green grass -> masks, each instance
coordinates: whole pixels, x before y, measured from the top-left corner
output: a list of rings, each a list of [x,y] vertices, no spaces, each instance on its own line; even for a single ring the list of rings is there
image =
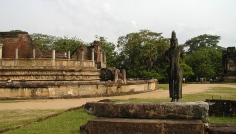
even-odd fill
[[[210,123],[218,123],[231,124],[236,124],[236,117],[232,118],[234,117],[219,117],[211,116],[209,119]]]
[[[75,134],[79,134],[80,132],[80,126],[86,123],[89,119],[94,118],[94,116],[89,115],[82,109],[78,109],[80,110],[75,110],[67,112],[64,113],[52,118],[50,118],[41,122],[38,122],[28,126],[15,130],[7,132],[7,134],[26,134],[24,133],[31,134],[69,134],[67,133],[71,134],[71,133]]]
[[[31,125],[7,132],[7,133],[12,134],[35,134],[39,133],[40,134],[45,133],[50,134],[59,133],[80,133],[79,129],[81,125],[85,124],[88,120],[95,117],[87,114],[83,109],[78,109],[80,110],[76,110],[63,113],[55,117],[39,122],[32,124]],[[28,122],[32,122],[49,115],[62,112],[62,110],[7,110],[5,111],[0,111],[0,130],[11,127],[24,124]],[[227,88],[223,87],[221,88],[214,88],[202,93],[183,95],[183,98],[179,101],[183,102],[192,101],[204,101],[207,99],[213,99],[236,100],[236,88]],[[170,98],[159,99],[155,98],[145,99],[138,99],[134,98],[127,100],[114,100],[120,102],[170,102]],[[224,117],[219,117],[211,116],[210,119],[210,123],[231,123],[236,124],[236,118]],[[159,84],[158,87],[164,90],[168,90],[168,84]]]
[[[41,118],[57,113],[62,112],[62,110],[1,110],[0,113],[0,130],[4,130],[5,129],[10,128],[21,125],[31,122],[32,122]]]

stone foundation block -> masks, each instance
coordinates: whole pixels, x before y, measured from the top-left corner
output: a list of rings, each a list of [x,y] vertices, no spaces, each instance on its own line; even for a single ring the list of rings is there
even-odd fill
[[[129,103],[107,102],[87,102],[85,106],[85,110],[86,110],[88,114],[90,114],[94,115],[98,117],[122,118],[126,118],[147,119],[199,119],[206,123],[208,122],[208,115],[209,107],[208,103],[204,102],[168,102],[152,103],[148,102],[134,103]]]
[[[137,119],[117,118],[95,118],[97,119],[93,119],[89,120],[86,126],[85,130],[87,134],[139,134],[203,134],[205,130],[204,129],[204,125],[201,120],[172,120],[149,119]]]

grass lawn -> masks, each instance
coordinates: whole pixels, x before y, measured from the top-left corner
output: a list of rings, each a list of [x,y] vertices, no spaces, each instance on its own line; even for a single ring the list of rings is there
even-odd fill
[[[45,133],[50,134],[59,133],[63,134],[80,133],[79,129],[81,125],[85,124],[89,119],[94,118],[94,116],[89,115],[82,109],[79,109],[70,111],[64,113],[63,110],[10,110],[0,111],[0,130],[17,126],[25,124],[31,122],[36,122],[27,126],[14,130],[9,131],[5,133],[12,134],[23,134],[27,133],[31,134],[43,134]],[[180,101],[184,102],[191,101],[204,101],[207,99],[213,99],[236,100],[236,88],[213,88],[213,89],[206,91],[208,92],[194,94],[184,95]],[[231,123],[236,124],[236,118],[222,117],[216,117],[212,116],[214,117],[210,117],[210,123]],[[114,100],[120,102],[165,102],[165,101],[169,102],[171,100],[168,98],[164,99],[141,99],[119,100]],[[55,114],[63,112],[63,113],[51,118],[41,121],[37,122],[38,118],[43,118],[49,115]],[[159,84],[159,88],[166,90],[168,89],[168,84]],[[10,101],[9,103],[14,103],[14,101]]]

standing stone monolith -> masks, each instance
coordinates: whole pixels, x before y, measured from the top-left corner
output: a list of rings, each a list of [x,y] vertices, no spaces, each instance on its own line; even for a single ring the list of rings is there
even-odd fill
[[[169,67],[167,68],[169,83],[169,94],[172,99],[171,101],[174,102],[179,101],[180,98],[182,98],[182,70],[180,66],[179,61],[181,51],[178,45],[178,40],[177,40],[175,31],[173,31],[172,34],[170,41],[170,48],[165,52],[168,57],[169,61]]]

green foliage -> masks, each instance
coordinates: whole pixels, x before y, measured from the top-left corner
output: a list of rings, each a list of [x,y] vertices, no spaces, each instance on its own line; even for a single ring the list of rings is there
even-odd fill
[[[78,47],[84,45],[83,41],[82,41],[76,37],[74,37],[70,38],[65,36],[66,37],[62,37],[64,38],[48,35],[37,33],[35,33],[30,35],[31,39],[32,38],[33,43],[39,47],[39,49],[44,50],[60,50],[73,51]]]
[[[24,32],[26,31],[18,30],[12,30],[10,31],[8,32]]]
[[[38,49],[45,50],[52,50],[52,46],[53,44],[57,39],[57,37],[49,35],[42,34],[38,33],[34,33],[29,36],[31,37],[34,44],[40,48]]]
[[[213,48],[201,48],[197,50],[196,50],[191,53],[187,54],[185,57],[186,64],[188,64],[191,68],[192,66],[193,71],[195,75],[195,76],[202,77],[207,77],[208,79],[216,76],[222,73],[222,64],[221,66],[222,58],[222,50]]]
[[[183,69],[183,77],[187,78],[186,79],[194,75],[194,74],[191,67],[188,65],[184,63],[181,63],[180,65]]]
[[[146,71],[148,70],[143,70],[141,71],[140,72],[141,76],[142,74],[142,78],[147,79],[157,78],[157,79],[161,78],[160,74],[159,74],[154,70]]]
[[[125,36],[118,37],[118,53],[116,50],[115,44],[107,41],[105,37],[99,36],[95,36],[102,44],[102,49],[106,52],[107,66],[110,67],[115,67],[119,69],[126,69],[127,73],[127,77],[146,78],[157,78],[160,82],[164,82],[168,79],[166,69],[169,65],[165,52],[169,47],[169,39],[163,37],[162,33],[158,33],[147,30],[141,30],[136,33],[130,33]],[[207,77],[208,79],[223,73],[221,64],[222,56],[221,58],[222,48],[217,45],[221,36],[204,34],[193,38],[185,42],[185,44],[179,46],[182,51],[180,61],[182,67],[184,71],[184,77],[190,78],[194,75],[200,77]],[[76,37],[68,38],[70,37],[58,37],[36,33],[30,35],[35,45],[37,45],[40,49],[49,50],[64,50],[73,52],[78,46],[88,45]],[[22,30],[12,30],[12,32],[19,32]],[[186,53],[183,51],[187,49],[188,50]]]
[[[199,49],[200,48],[216,48],[220,46],[216,45],[219,43],[220,38],[221,37],[216,35],[202,34],[204,35],[200,35],[196,37],[190,39],[185,42],[184,47],[188,48],[188,52],[192,52]]]
[[[184,45],[183,44],[184,49],[188,49],[184,56],[185,63],[192,68],[195,78],[191,78],[195,80],[196,77],[205,77],[208,79],[215,77],[221,74],[222,74],[223,71],[221,63],[222,63],[222,52],[223,48],[217,45],[219,43],[220,37],[221,36],[204,34],[190,39],[186,41]]]
[[[127,76],[130,77],[137,77],[141,78],[146,77],[153,77],[155,78],[162,77],[162,75],[159,70],[164,66],[165,66],[164,58],[165,58],[164,53],[168,48],[169,46],[169,40],[162,37],[161,33],[157,33],[147,30],[140,30],[140,32],[136,33],[131,33],[124,36],[119,37],[118,42],[118,46],[120,53],[119,57],[120,56],[122,60],[119,68],[123,68],[127,70]],[[153,75],[152,74],[146,72],[151,72],[155,73]]]
[[[55,42],[52,44],[51,48],[54,50],[64,50],[73,52],[74,50],[80,46],[86,45],[82,42],[84,41],[82,41],[76,37],[69,38],[69,37],[64,36],[63,38],[57,38]]]

